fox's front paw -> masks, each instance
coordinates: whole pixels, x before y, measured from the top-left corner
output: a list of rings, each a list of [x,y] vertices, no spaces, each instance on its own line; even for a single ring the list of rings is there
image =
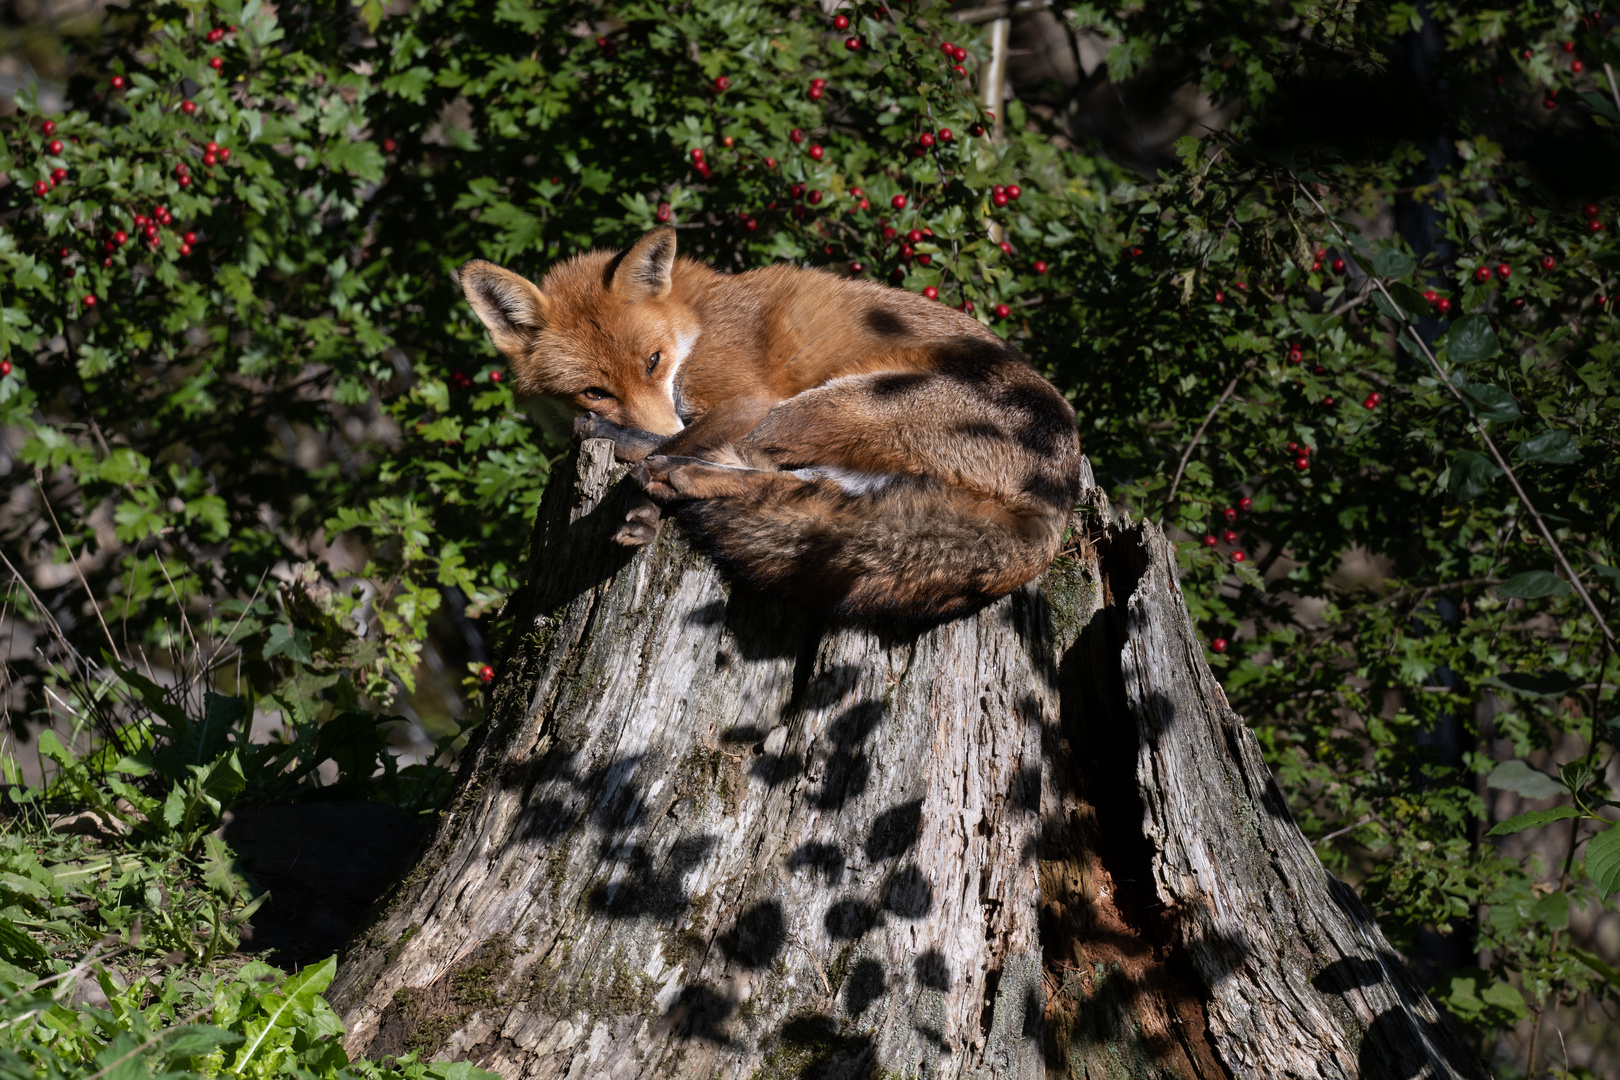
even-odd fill
[[[649,500],[661,506],[682,497],[672,482],[672,472],[678,464],[691,459],[658,455],[653,455],[645,458],[633,467],[629,475],[642,488]]]
[[[684,499],[708,499],[743,494],[760,474],[754,470],[717,464],[700,458],[680,456],[652,455],[643,460],[631,473],[650,498],[661,505]]]
[[[612,538],[614,542],[627,547],[636,547],[649,545],[655,539],[661,512],[658,506],[649,500],[641,500],[631,507],[626,514],[625,521]]]

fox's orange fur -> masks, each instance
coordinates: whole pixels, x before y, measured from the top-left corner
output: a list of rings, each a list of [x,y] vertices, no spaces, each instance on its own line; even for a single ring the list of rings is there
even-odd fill
[[[614,438],[620,459],[640,462],[634,473],[651,501],[632,508],[618,539],[633,544],[651,540],[661,505],[671,508],[730,573],[752,585],[855,613],[927,618],[953,616],[1006,593],[1040,573],[1057,553],[1069,510],[1078,494],[1079,443],[1072,409],[1017,351],[967,315],[907,291],[782,265],[730,276],[676,255],[675,230],[665,227],[648,234],[626,252],[582,254],[552,269],[539,285],[485,261],[470,262],[460,272],[466,296],[511,364],[519,392],[558,396],[584,412],[580,432]]]

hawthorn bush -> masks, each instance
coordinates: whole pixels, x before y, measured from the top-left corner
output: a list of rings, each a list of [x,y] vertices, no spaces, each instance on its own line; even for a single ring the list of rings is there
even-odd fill
[[[484,256],[536,277],[554,260],[673,222],[685,253],[734,271],[785,259],[891,282],[963,308],[1016,342],[1071,396],[1092,461],[1117,500],[1179,531],[1188,598],[1234,705],[1255,727],[1294,809],[1329,867],[1355,884],[1502,1075],[1592,1075],[1617,1059],[1620,943],[1596,933],[1620,886],[1620,835],[1612,820],[1617,429],[1615,299],[1620,290],[1620,57],[1614,16],[1561,5],[1164,3],[1060,8],[1069,28],[1109,43],[1106,77],[1121,89],[1186,82],[1237,111],[1230,127],[1185,138],[1157,177],[1132,174],[1064,128],[1062,111],[1013,101],[993,117],[978,97],[985,34],[932,0],[823,9],[786,3],[285,4],[131,1],[76,56],[68,112],[45,116],[25,91],[1,126],[0,415],[10,450],[9,607],[38,634],[39,651],[11,654],[14,723],[64,710],[127,753],[151,742],[151,699],[119,674],[217,639],[203,683],[303,730],[412,697],[427,639],[464,660],[470,723],[500,602],[516,585],[530,519],[567,427],[545,404],[517,402],[452,277],[461,261]],[[1551,1013],[1573,1056],[1551,1062],[1542,1019]],[[403,802],[420,806],[439,778],[424,772]]]

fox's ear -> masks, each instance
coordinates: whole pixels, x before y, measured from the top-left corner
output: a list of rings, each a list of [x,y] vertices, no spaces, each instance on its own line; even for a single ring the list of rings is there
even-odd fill
[[[639,239],[618,261],[613,270],[611,286],[613,292],[627,300],[649,299],[664,299],[672,289],[672,270],[676,252],[676,233],[673,227],[662,226]]]
[[[485,261],[473,260],[460,269],[460,283],[470,304],[491,335],[491,339],[499,351],[514,358],[524,355],[525,349],[549,320],[549,300],[538,287],[520,275]]]

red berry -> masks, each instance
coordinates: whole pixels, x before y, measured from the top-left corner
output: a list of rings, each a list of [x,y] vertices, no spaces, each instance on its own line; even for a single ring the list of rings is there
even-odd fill
[[[731,80],[726,76],[722,75],[715,78],[712,85],[717,92],[724,92],[730,89],[731,85]]]
[[[857,51],[861,46],[861,40],[857,37],[851,37],[845,40],[845,48],[850,51]]]
[[[1572,72],[1577,73],[1583,72],[1585,67],[1583,61],[1577,59],[1572,61],[1571,68]]]
[[[806,189],[803,184],[796,183],[791,185],[788,190],[790,198],[797,200],[801,197]]]
[[[1557,106],[1557,102],[1555,96],[1548,96],[1543,103],[1545,109],[1555,109]]]
[[[187,187],[192,183],[190,175],[183,175],[179,177],[178,183],[182,188]]]
[[[1228,523],[1235,522],[1237,515],[1237,509],[1229,507],[1223,510],[1223,517]]]
[[[1514,298],[1512,305],[1515,311],[1524,309],[1526,301],[1522,296]]]
[[[1013,200],[1018,200],[1021,196],[1021,187],[1016,184],[1007,185],[1005,190],[1008,197]]]
[[[222,39],[224,31],[217,27],[210,30],[206,36],[206,40],[210,43],[215,43]]]
[[[115,75],[110,79],[110,84],[113,89],[122,89],[125,85],[125,80],[123,76],[119,75]]]
[[[1524,60],[1530,60],[1532,55],[1532,50],[1526,48],[1521,53],[1521,58]]]
[[[96,305],[97,301],[95,296],[92,294],[84,296],[83,303],[85,307],[93,307]]]
[[[897,210],[903,210],[907,205],[907,197],[903,194],[897,194],[891,200],[891,206]]]
[[[501,371],[495,370],[497,371],[491,371],[489,376],[491,383],[500,383],[503,377]]]
[[[1375,409],[1381,400],[1377,394],[1371,394],[1363,401],[1363,407],[1369,411]]]
[[[1600,209],[1597,204],[1589,202],[1583,206],[1582,213],[1588,218],[1594,218],[1600,215]]]
[[[1441,298],[1436,301],[1435,305],[1439,314],[1443,315],[1448,314],[1452,307],[1452,301],[1447,298]]]
[[[700,148],[693,148],[690,152],[690,157],[693,162],[702,162],[704,158],[704,151]]]
[[[1218,539],[1213,535],[1206,535],[1202,541],[1204,546],[1212,548],[1218,546]]]
[[[811,87],[817,89],[823,89],[827,84],[827,80],[823,78],[818,77],[811,80]]]
[[[985,130],[982,124],[974,123],[969,128],[969,133],[973,138],[981,137],[985,134]]]
[[[903,259],[909,259],[913,257],[914,253],[913,247],[909,244],[901,244],[899,251],[899,256]]]
[[[1575,50],[1575,41],[1566,41],[1562,43],[1562,50],[1566,53],[1573,53]]]
[[[8,361],[0,360],[0,376],[9,376],[12,372],[12,364]]]
[[[953,55],[956,47],[952,42],[946,41],[947,42],[942,42],[940,46],[942,53],[948,57]]]
[[[958,309],[970,314],[974,310],[974,306],[970,300],[964,300]]]
[[[1299,447],[1297,443],[1291,441],[1286,444],[1286,448],[1289,453],[1296,453],[1299,451]]]
[[[179,247],[179,254],[182,256],[187,256],[191,254],[192,250],[192,246],[188,243],[182,243]]]
[[[395,140],[391,138],[385,138],[380,145],[385,153],[394,153],[397,148],[397,144]]]
[[[50,186],[47,181],[42,180],[34,182],[33,189],[36,196],[44,196],[49,192]]]
[[[933,286],[928,286],[923,289],[923,295],[930,300],[937,300],[939,294],[937,288]]]
[[[1234,563],[1241,563],[1246,560],[1246,556],[1244,552],[1240,550],[1231,552],[1231,558]]]
[[[1591,219],[1588,223],[1589,232],[1595,234],[1602,231],[1605,227],[1601,221],[1596,219]]]
[[[187,244],[194,244],[198,241],[195,233],[191,231],[186,231],[183,236],[183,241]]]
[[[1305,456],[1299,456],[1294,463],[1297,470],[1308,470],[1310,463],[1309,458]]]
[[[766,157],[764,160],[765,167],[774,169],[777,163],[775,157]]]
[[[1214,301],[1218,304],[1223,304],[1225,299],[1225,295],[1223,291],[1217,290],[1214,296]]]
[[[824,156],[825,152],[823,147],[814,143],[808,151],[810,157],[814,160],[820,161]]]
[[[907,235],[907,239],[913,244],[921,242],[924,238],[923,232],[919,229],[911,229]]]
[[[924,148],[932,148],[935,144],[935,135],[925,132],[920,135],[918,142]]]
[[[228,147],[221,147],[217,153],[219,161],[223,163],[230,161],[231,151]]]
[[[1314,260],[1310,271],[1315,272],[1320,271],[1321,267],[1321,260]]]
[[[1225,638],[1219,637],[1215,637],[1211,642],[1211,650],[1217,653],[1224,653],[1228,647],[1228,642]]]
[[[953,132],[948,128],[942,128],[939,132],[938,138],[943,142],[950,142],[954,137]]]
[[[1033,268],[1036,274],[1043,275],[1047,272],[1048,265],[1046,262],[1037,260],[1033,265]]]
[[[1335,403],[1335,398],[1328,396],[1323,398],[1323,405],[1326,407],[1332,407]]]
[[[852,273],[861,273],[865,269],[864,264],[858,261],[854,261],[849,264],[849,268]]]
[[[1335,258],[1331,264],[1333,273],[1338,274],[1342,274],[1345,270],[1345,260],[1342,258]]]
[[[187,115],[193,115],[196,110],[196,103],[190,100],[185,100],[180,107],[182,112]]]
[[[1010,256],[1014,253],[1010,242],[1004,240],[998,245],[1004,254],[1005,255]]]
[[[822,198],[822,193],[818,190],[811,190],[807,196],[808,201],[813,205],[819,204]]]
[[[931,266],[932,260],[932,256],[929,254],[923,254],[918,257],[918,262],[923,266]]]
[[[1541,268],[1545,271],[1550,271],[1556,267],[1556,261],[1551,255],[1541,257],[1540,262]]]
[[[127,242],[128,237],[126,232],[122,230],[118,230],[113,233],[112,239],[114,244],[120,246]]]
[[[1243,512],[1247,512],[1252,508],[1253,502],[1252,498],[1245,496],[1239,500],[1238,509]]]
[[[790,140],[795,144],[800,143],[804,140],[805,134],[802,129],[795,128],[790,131]]]
[[[958,46],[952,50],[952,58],[959,64],[964,62],[969,54],[964,47]]]
[[[1490,279],[1491,273],[1488,267],[1481,265],[1474,272],[1474,277],[1477,282],[1484,282]]]
[[[203,154],[202,161],[205,166],[215,166],[218,162],[218,157],[216,153],[212,152]]]
[[[64,148],[64,143],[58,139],[53,139],[48,145],[48,150],[51,155],[60,155]]]
[[[998,319],[1005,319],[1009,317],[1011,313],[1010,307],[1005,304],[998,304],[993,311]]]
[[[813,86],[808,89],[807,95],[811,101],[819,101],[823,96],[824,90],[820,87]]]
[[[487,683],[493,680],[495,672],[491,665],[485,664],[479,668],[478,676],[480,680]]]
[[[70,257],[71,253],[70,249],[66,247],[61,247],[58,253],[60,258],[65,260]]]
[[[159,235],[158,227],[154,224],[148,224],[143,230],[143,234],[150,240],[156,240]]]
[[[967,73],[965,69],[962,65],[958,64],[953,67],[954,73],[960,77],[966,77]]]
[[[609,45],[609,39],[604,36],[597,36],[595,39],[596,46],[600,49],[606,49]]]
[[[1302,362],[1303,354],[1298,348],[1291,348],[1287,354],[1287,359],[1289,363],[1298,364]]]
[[[47,119],[41,123],[40,128],[41,131],[46,137],[54,135],[57,129],[56,123],[52,120]]]
[[[208,61],[209,65],[213,70],[217,71],[221,70],[223,66],[223,62],[222,58],[215,56]]]
[[[1008,195],[1003,191],[992,194],[992,201],[995,206],[1000,207],[1005,207],[1009,201]]]
[[[1502,280],[1508,280],[1511,276],[1511,267],[1505,263],[1500,263],[1495,269],[1496,275]]]
[[[1133,246],[1129,250],[1130,257],[1139,257],[1144,253],[1142,248]]]
[[[841,14],[836,16],[833,21],[834,28],[840,31],[847,30],[850,24],[850,19],[846,16]]]
[[[1238,534],[1232,530],[1226,530],[1222,535],[1222,539],[1226,544],[1231,545],[1237,543],[1238,539]]]

